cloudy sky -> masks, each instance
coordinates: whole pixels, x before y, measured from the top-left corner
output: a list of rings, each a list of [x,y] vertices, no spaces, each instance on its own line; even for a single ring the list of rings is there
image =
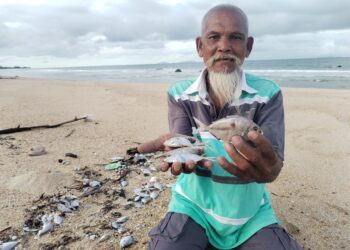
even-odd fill
[[[317,0],[266,0],[262,1],[246,0],[229,1],[203,0],[15,0],[0,0],[0,65],[5,66],[19,65],[23,66],[40,67],[139,64],[166,62],[199,61],[195,48],[194,38],[199,35],[201,18],[208,9],[217,4],[230,2],[240,7],[247,13],[250,24],[250,32],[255,38],[255,44],[250,59],[273,59],[350,56],[350,20],[349,16],[350,0],[321,1]]]

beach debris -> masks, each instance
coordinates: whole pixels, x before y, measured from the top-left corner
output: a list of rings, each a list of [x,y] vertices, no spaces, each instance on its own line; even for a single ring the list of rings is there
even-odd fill
[[[133,207],[134,203],[130,201],[126,202],[121,205],[124,210],[127,210]]]
[[[121,224],[125,223],[128,219],[128,216],[123,216],[119,218],[115,221],[120,224]]]
[[[57,249],[61,249],[60,247],[64,247],[62,249],[66,249],[65,246],[80,239],[80,237],[76,236],[72,236],[73,234],[73,232],[69,232],[69,235],[66,234],[62,235],[60,239],[54,243],[40,244],[39,243],[39,248],[42,250],[48,250]]]
[[[66,165],[70,164],[70,162],[66,160],[62,159],[58,159],[58,162],[62,164],[62,165]]]
[[[63,218],[62,216],[61,216],[57,213],[54,214],[54,219],[53,220],[55,224],[60,225],[62,224],[64,219]]]
[[[134,242],[134,240],[132,236],[131,235],[127,235],[127,236],[122,237],[120,241],[120,246],[122,249],[127,247],[133,244]]]
[[[46,222],[45,224],[44,222],[42,229],[38,231],[37,237],[39,238],[40,237],[43,235],[48,233],[52,231],[53,230],[53,226],[50,222]]]
[[[141,170],[144,176],[150,176],[151,175],[151,171],[147,168],[142,168]]]
[[[150,180],[150,183],[157,182],[158,180],[158,178],[156,176],[152,176]]]
[[[42,155],[47,154],[47,152],[45,148],[46,147],[41,146],[37,146],[30,149],[29,157],[30,156],[38,156]]]
[[[76,130],[77,129],[73,129],[64,137],[66,138],[70,137]]]
[[[93,188],[100,188],[101,186],[101,182],[97,181],[94,180],[94,181],[89,182],[89,186]]]
[[[108,234],[104,234],[99,238],[98,243],[100,243],[106,241],[109,239],[110,239],[110,235]]]
[[[5,242],[0,245],[0,250],[11,250],[15,248],[19,242],[17,241],[7,241],[9,242]]]
[[[133,160],[135,164],[142,162],[148,161],[147,160],[147,159],[145,155],[144,154],[140,154],[136,153],[134,156]]]
[[[92,234],[89,236],[89,239],[94,241],[95,239],[96,241],[97,236],[98,235]]]
[[[121,181],[121,186],[124,187],[128,186],[129,182],[124,180],[125,181]]]
[[[36,126],[22,127],[19,125],[17,127],[13,128],[4,129],[0,130],[0,134],[6,134],[20,132],[26,131],[39,129],[54,128],[70,123],[75,122],[80,120],[84,120],[85,122],[89,122],[93,121],[92,116],[90,115],[86,115],[82,117],[75,117],[74,119],[59,123],[51,125],[40,125]]]
[[[24,230],[26,232],[35,232],[39,231],[40,226],[41,227],[43,223],[42,222],[39,218],[33,218],[35,219],[29,218],[31,219],[27,219],[24,223],[23,231]]]
[[[105,167],[106,170],[113,170],[121,168],[125,166],[121,161],[117,161],[119,162],[107,164]]]
[[[132,156],[136,154],[137,153],[138,153],[137,147],[134,147],[127,149],[127,152],[126,150],[127,155]]]
[[[195,117],[193,117],[198,127],[198,131],[208,131],[212,134],[217,138],[226,142],[230,142],[232,137],[236,135],[242,136],[243,138],[247,140],[247,135],[249,131],[254,131],[258,132],[262,134],[263,132],[260,127],[251,120],[245,117],[238,115],[233,115],[218,120],[209,125],[206,125],[199,120]]]
[[[124,160],[124,156],[115,156],[111,158],[112,162],[124,161],[122,160]]]
[[[159,190],[159,191],[163,191],[163,185],[162,184],[158,182],[154,182],[153,185],[153,187]]]
[[[68,153],[65,154],[66,157],[77,158],[79,157],[76,155],[76,154],[68,152]]]

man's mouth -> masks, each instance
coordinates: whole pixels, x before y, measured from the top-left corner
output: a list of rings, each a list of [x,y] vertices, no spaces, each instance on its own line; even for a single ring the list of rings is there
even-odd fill
[[[231,58],[219,58],[215,60],[215,62],[218,61],[231,62],[235,62],[235,59]]]

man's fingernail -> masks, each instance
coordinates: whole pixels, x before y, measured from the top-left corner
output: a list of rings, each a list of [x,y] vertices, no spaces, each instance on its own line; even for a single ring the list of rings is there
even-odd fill
[[[242,140],[243,139],[239,136],[234,136],[231,138],[231,142],[234,144],[237,144],[241,142]]]
[[[255,139],[258,137],[258,133],[255,131],[249,131],[247,135],[248,135],[249,138],[254,140]]]

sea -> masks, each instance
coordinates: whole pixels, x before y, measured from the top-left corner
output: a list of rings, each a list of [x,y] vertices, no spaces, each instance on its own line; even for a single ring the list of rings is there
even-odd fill
[[[185,62],[181,63],[163,63],[153,64],[131,65],[96,66],[74,67],[48,68],[12,69],[0,69],[0,76],[14,76],[31,78],[74,80],[83,80],[105,83],[146,83],[160,83],[169,84],[180,80],[189,79],[196,79],[203,68],[203,63],[199,62]],[[339,57],[335,58],[290,59],[270,60],[246,60],[243,67],[246,72],[266,78],[274,81],[283,87],[316,88],[350,89],[350,57]]]

